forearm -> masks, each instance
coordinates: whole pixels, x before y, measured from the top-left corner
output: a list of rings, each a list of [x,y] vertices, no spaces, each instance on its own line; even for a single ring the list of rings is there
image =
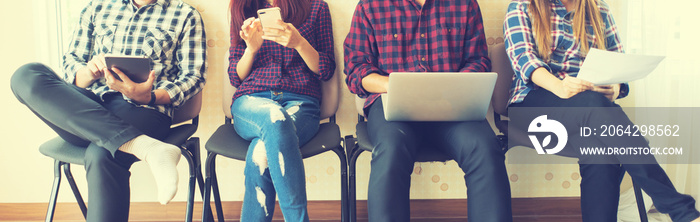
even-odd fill
[[[164,105],[171,104],[170,96],[168,92],[166,90],[162,89],[157,89],[153,91],[155,93],[156,97],[155,104],[158,105]]]
[[[236,67],[236,71],[240,80],[242,81],[246,79],[250,73],[252,69],[254,59],[257,53],[257,51],[249,50],[251,49],[246,49],[243,55],[239,61]]]
[[[317,74],[320,74],[319,57],[320,57],[318,51],[312,46],[310,44],[307,40],[304,40],[299,46],[296,50],[300,55],[306,64],[309,69],[313,72]]]
[[[534,71],[531,75],[531,81],[535,84],[555,94],[562,90],[562,84],[560,79],[556,77],[552,74],[544,67],[540,67]]]
[[[372,73],[362,79],[362,87],[367,91],[371,93],[386,93],[388,87],[389,77],[375,73]]]
[[[86,88],[93,84],[96,79],[94,79],[87,66],[80,69],[76,72],[75,77],[73,84],[81,88]]]

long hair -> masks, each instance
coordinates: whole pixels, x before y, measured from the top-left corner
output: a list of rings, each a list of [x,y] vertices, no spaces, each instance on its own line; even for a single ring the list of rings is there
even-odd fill
[[[581,46],[581,52],[586,55],[591,47],[602,49],[606,48],[606,41],[604,33],[605,24],[602,18],[598,5],[598,0],[575,0],[578,6],[573,21],[573,34]],[[550,0],[530,0],[529,10],[531,22],[538,53],[543,60],[549,60],[552,52],[553,39],[551,33],[551,13],[552,13]],[[586,25],[591,25],[594,33],[595,41],[592,47],[588,42]]]
[[[231,44],[239,44],[241,40],[238,34],[245,20],[250,17],[257,17],[257,10],[264,8],[265,0],[231,0],[230,3],[231,31],[232,37]],[[310,0],[274,0],[274,5],[281,9],[281,15],[284,21],[292,24],[296,27],[298,27],[303,23],[310,13],[311,8],[311,4]]]

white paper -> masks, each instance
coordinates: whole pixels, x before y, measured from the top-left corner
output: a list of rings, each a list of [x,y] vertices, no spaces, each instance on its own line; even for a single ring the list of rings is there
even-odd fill
[[[661,56],[633,55],[607,51],[591,48],[578,74],[577,78],[585,80],[597,85],[603,85],[625,83],[644,78],[653,71],[655,70],[665,57]]]

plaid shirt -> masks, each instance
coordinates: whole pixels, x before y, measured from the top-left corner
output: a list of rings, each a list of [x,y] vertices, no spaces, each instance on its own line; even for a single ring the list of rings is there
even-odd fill
[[[528,92],[536,87],[530,78],[535,69],[544,67],[561,80],[567,75],[576,77],[585,58],[581,51],[581,44],[574,38],[572,25],[574,12],[569,13],[561,2],[557,0],[551,0],[551,6],[553,11],[551,15],[553,44],[551,48],[552,52],[550,61],[542,61],[538,56],[530,19],[528,12],[529,0],[515,0],[510,3],[504,24],[504,34],[507,54],[511,61],[515,74],[511,89],[511,97],[509,104],[521,102],[526,96]],[[601,0],[598,6],[605,24],[604,34],[606,39],[606,47],[607,51],[623,52],[622,44],[618,34],[617,28],[607,4]],[[589,45],[593,45],[595,37],[589,25],[588,37]]]
[[[327,81],[333,76],[336,66],[334,54],[331,17],[327,3],[321,0],[311,0],[311,13],[300,27],[296,27],[301,34],[319,54],[319,75],[310,70],[298,52],[294,49],[288,48],[272,41],[265,40],[256,55],[250,73],[246,79],[241,81],[238,75],[236,68],[247,47],[243,40],[238,44],[232,42],[230,50],[229,65],[228,71],[231,84],[237,89],[232,99],[234,100],[241,96],[263,91],[277,90],[306,95],[321,100],[321,81]],[[269,3],[265,2],[266,8],[272,7]],[[234,36],[240,33],[231,33],[232,40]]]
[[[92,0],[86,8],[81,13],[79,24],[75,30],[68,51],[63,58],[64,80],[72,84],[75,79],[76,72],[85,66],[92,57],[101,54],[136,55],[145,55],[152,60],[151,65],[156,75],[154,89],[165,89],[170,96],[171,104],[152,107],[160,112],[172,117],[174,110],[201,90],[205,82],[206,58],[206,41],[203,23],[200,14],[192,7],[178,0],[158,0],[154,3],[137,8],[128,0]],[[107,86],[104,77],[87,88],[100,97],[109,92],[116,92]],[[124,97],[127,101],[131,102],[129,98]]]
[[[451,0],[427,0],[423,7],[412,0],[361,0],[357,6],[352,21],[351,29],[344,42],[346,83],[351,92],[367,99],[364,105],[365,110],[379,98],[380,94],[367,92],[362,86],[362,79],[372,73],[387,75],[393,72],[481,72],[489,71],[490,66],[481,13],[476,0],[455,1]]]

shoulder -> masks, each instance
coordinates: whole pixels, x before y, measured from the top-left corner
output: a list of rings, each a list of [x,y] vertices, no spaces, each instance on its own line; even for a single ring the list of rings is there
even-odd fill
[[[602,0],[598,0],[597,3],[599,9],[601,13],[601,14],[606,15],[604,14],[609,14],[611,10],[609,5],[604,1]]]
[[[311,6],[311,11],[315,13],[321,12],[325,12],[329,11],[329,7],[327,3],[323,0],[310,0]]]
[[[197,19],[201,19],[201,15],[200,14],[195,7],[192,6],[186,3],[181,0],[169,0],[168,10],[173,10],[178,11],[180,15],[184,15],[188,17],[194,17]]]
[[[530,4],[530,0],[513,0],[509,5],[508,9],[510,10],[519,9],[526,9],[528,8]]]

